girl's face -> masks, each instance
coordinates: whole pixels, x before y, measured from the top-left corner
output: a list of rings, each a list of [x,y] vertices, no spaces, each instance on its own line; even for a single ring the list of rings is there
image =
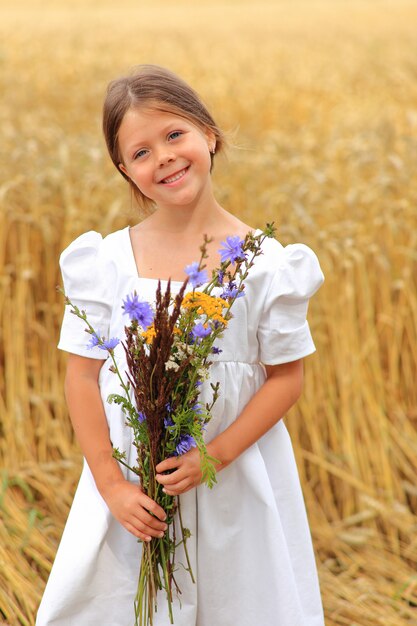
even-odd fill
[[[132,108],[127,111],[119,128],[118,143],[122,161],[119,167],[148,199],[152,199],[159,207],[184,206],[196,203],[204,191],[211,189],[210,180],[211,157],[209,152],[215,148],[215,138],[211,131],[204,131],[189,121],[175,114],[156,110]]]

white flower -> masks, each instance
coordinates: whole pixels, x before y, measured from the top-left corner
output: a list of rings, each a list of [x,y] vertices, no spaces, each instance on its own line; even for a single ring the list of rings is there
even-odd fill
[[[209,376],[209,369],[205,367],[200,367],[197,371],[198,377],[202,380],[208,380]]]
[[[173,359],[169,359],[166,364],[166,369],[168,370],[172,370],[177,371],[179,367],[179,364],[175,361]]]

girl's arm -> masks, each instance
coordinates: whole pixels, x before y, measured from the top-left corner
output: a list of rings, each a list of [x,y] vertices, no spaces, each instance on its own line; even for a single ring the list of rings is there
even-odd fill
[[[71,421],[78,441],[92,473],[98,490],[114,516],[127,530],[140,539],[148,541],[153,537],[162,537],[167,526],[164,522],[166,515],[162,508],[142,492],[139,486],[131,483],[125,479],[118,463],[112,456],[113,451],[106,417],[98,384],[98,376],[104,361],[69,354],[65,383],[65,393]]]
[[[206,446],[209,454],[220,461],[216,471],[221,470],[231,463],[243,452],[257,441],[273,426],[283,417],[300,396],[303,384],[303,360],[299,360],[288,363],[266,367],[267,377],[266,381],[248,403],[234,422]],[[194,448],[182,456],[166,459],[157,466],[157,471],[162,473],[167,470],[176,468],[175,472],[167,475],[157,474],[157,480],[165,486],[166,494],[175,495],[185,492],[201,483],[200,457],[198,450]]]

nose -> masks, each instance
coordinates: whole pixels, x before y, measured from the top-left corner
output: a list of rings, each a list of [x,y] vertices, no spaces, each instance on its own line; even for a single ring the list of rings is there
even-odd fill
[[[172,151],[167,148],[164,148],[159,151],[157,158],[158,166],[161,167],[175,160],[175,155]]]

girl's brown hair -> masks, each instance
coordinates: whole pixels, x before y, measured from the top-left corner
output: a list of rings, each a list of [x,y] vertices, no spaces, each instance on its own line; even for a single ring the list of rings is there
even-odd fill
[[[155,65],[138,65],[131,75],[121,77],[111,82],[108,86],[103,109],[103,131],[110,156],[117,169],[128,182],[138,203],[143,209],[148,210],[153,206],[153,202],[142,193],[120,169],[119,165],[122,161],[118,143],[118,132],[124,116],[129,109],[142,106],[156,110],[172,113],[186,119],[202,129],[211,131],[216,138],[215,151],[220,152],[225,147],[225,138],[223,133],[219,128],[196,92],[184,81],[168,69]],[[211,154],[212,166],[214,154]]]

